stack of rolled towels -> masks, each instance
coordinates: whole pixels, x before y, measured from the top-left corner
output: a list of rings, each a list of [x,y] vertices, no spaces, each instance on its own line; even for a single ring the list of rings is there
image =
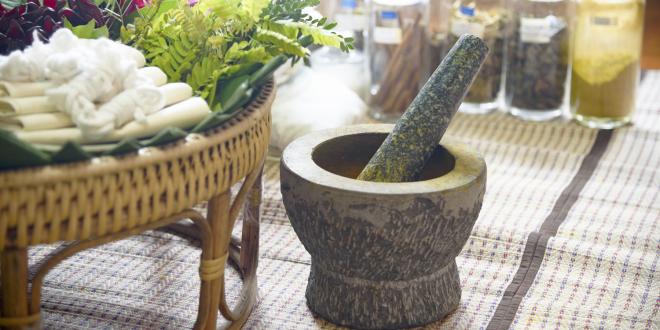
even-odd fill
[[[158,67],[145,67],[145,58],[137,49],[106,39],[78,39],[69,29],[58,29],[47,43],[43,43],[35,36],[33,44],[22,51],[16,51],[7,56],[0,56],[0,129],[10,130],[19,138],[29,143],[53,145],[61,145],[71,141],[83,144],[112,143],[127,138],[148,138],[168,127],[186,129],[195,125],[210,113],[209,105],[201,98],[193,96],[192,88],[184,83],[167,83],[167,76]]]

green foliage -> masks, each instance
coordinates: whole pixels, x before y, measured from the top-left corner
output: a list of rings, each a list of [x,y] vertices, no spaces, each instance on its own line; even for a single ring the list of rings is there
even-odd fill
[[[68,19],[64,19],[64,26],[72,31],[74,35],[80,38],[89,39],[95,39],[103,37],[109,37],[109,32],[108,27],[104,25],[96,29],[96,23],[94,20],[90,20],[87,24],[83,25],[74,26],[70,23]]]
[[[151,5],[138,10],[132,24],[123,27],[120,34],[122,41],[143,51],[149,64],[160,67],[167,75],[170,81],[183,81],[191,85],[198,95],[206,99],[214,111],[227,111],[245,99],[245,94],[257,87],[250,84],[265,82],[264,76],[268,75],[288,58],[296,60],[309,58],[309,51],[305,48],[310,40],[314,44],[336,47],[346,50],[352,47],[349,41],[330,31],[334,24],[322,19],[315,19],[304,13],[303,9],[318,4],[318,0],[202,0],[191,8],[185,0],[155,0]],[[245,79],[258,72],[258,78]],[[241,95],[231,97],[232,89]]]

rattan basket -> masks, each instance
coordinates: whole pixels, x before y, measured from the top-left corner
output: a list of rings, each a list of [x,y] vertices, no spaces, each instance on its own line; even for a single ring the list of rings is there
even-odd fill
[[[202,243],[200,310],[195,328],[215,328],[218,308],[235,328],[245,321],[255,299],[259,209],[261,189],[261,171],[269,140],[271,123],[270,109],[274,96],[274,85],[271,80],[245,110],[219,127],[203,135],[191,134],[186,139],[160,147],[142,149],[136,154],[119,157],[101,157],[89,161],[0,172],[0,260],[2,283],[2,316],[0,326],[15,327],[39,325],[39,301],[42,281],[47,271],[64,259],[82,250],[189,218],[197,225]],[[230,251],[231,230],[241,207],[247,198],[241,251],[235,254],[244,276],[244,298],[236,313],[229,310],[224,299],[224,267]],[[38,268],[28,297],[27,248],[32,245],[52,243],[61,241],[71,242],[58,250]],[[209,200],[207,218],[191,209],[194,205]],[[243,185],[233,200],[230,188],[243,180]]]

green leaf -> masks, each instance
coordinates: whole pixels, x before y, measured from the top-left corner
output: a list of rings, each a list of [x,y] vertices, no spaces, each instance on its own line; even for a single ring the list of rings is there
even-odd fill
[[[242,6],[246,11],[247,15],[254,21],[258,20],[261,15],[263,11],[269,4],[271,0],[242,0]]]
[[[279,55],[270,60],[268,63],[255,72],[250,76],[249,85],[253,87],[259,86],[266,82],[269,79],[273,72],[287,61],[287,57],[283,55]]]
[[[312,26],[299,22],[280,22],[287,26],[299,28],[303,35],[308,35],[312,37],[315,44],[316,44],[338,48],[341,46],[342,41],[342,37],[336,34],[330,32],[323,28]]]
[[[156,146],[166,144],[180,139],[186,136],[188,133],[179,128],[175,127],[167,127],[150,139],[144,142],[144,146]]]
[[[308,56],[308,50],[302,46],[295,40],[293,40],[280,33],[272,31],[260,29],[257,29],[254,35],[254,38],[259,41],[270,44],[278,48],[285,53],[296,56],[303,57]]]
[[[202,133],[208,130],[218,126],[235,116],[237,112],[230,113],[218,112],[213,112],[208,115],[198,124],[190,131],[193,133]]]
[[[282,34],[291,39],[296,39],[299,33],[299,29],[296,27],[292,26],[288,26],[284,24],[276,22],[272,22],[268,21],[270,22],[266,22],[265,27],[267,29]]]
[[[155,19],[159,17],[173,9],[177,8],[179,4],[178,0],[160,0],[152,5],[148,5],[141,8],[136,11],[137,16],[147,18],[151,20]]]
[[[83,25],[73,26],[66,17],[64,20],[64,26],[72,31],[74,35],[80,38],[87,39],[95,39],[103,37],[109,37],[109,32],[107,26],[104,25],[99,28],[96,28],[96,20],[90,20],[87,24]]]
[[[242,99],[249,88],[249,83],[250,77],[247,75],[243,75],[230,80],[225,83],[221,82],[219,84],[219,91],[218,100],[222,106],[222,111],[224,112],[233,107]]]
[[[36,166],[48,164],[50,161],[50,156],[47,154],[37,149],[30,144],[19,139],[12,133],[4,130],[0,130],[0,154],[7,156],[3,157],[0,157],[0,169],[6,169],[17,168],[27,166]]]
[[[25,5],[26,4],[26,0],[0,0],[0,4],[7,10],[10,10],[21,5]]]
[[[105,155],[117,155],[126,154],[138,151],[142,146],[137,139],[133,138],[126,138],[121,141],[113,148],[105,153]]]
[[[240,8],[241,0],[214,0],[210,1],[200,1],[195,7],[204,12],[211,12],[219,18],[223,19],[227,19],[237,15],[241,12]]]
[[[67,142],[59,151],[52,156],[52,161],[56,163],[64,163],[91,159],[92,156],[82,149],[82,148],[78,143],[72,142]]]

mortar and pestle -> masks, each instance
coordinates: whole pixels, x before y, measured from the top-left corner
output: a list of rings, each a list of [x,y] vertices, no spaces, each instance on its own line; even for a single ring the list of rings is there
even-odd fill
[[[486,184],[486,166],[482,157],[469,147],[460,144],[439,142],[489,51],[480,38],[466,35],[461,37],[433,74],[396,125],[358,125],[308,134],[291,143],[284,151],[281,162],[281,187],[284,204],[294,230],[312,258],[306,296],[309,308],[320,316],[336,324],[362,329],[392,329],[418,326],[439,320],[458,307],[461,295],[459,274],[455,260],[469,236],[480,211]]]

